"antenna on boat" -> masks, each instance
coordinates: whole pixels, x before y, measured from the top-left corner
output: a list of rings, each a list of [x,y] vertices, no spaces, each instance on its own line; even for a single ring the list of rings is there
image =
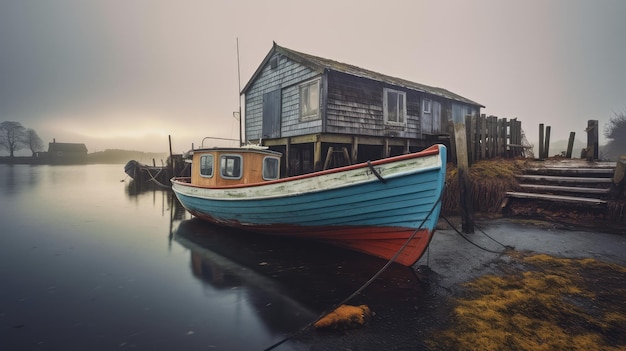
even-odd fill
[[[241,147],[243,145],[242,134],[242,129],[241,100],[241,89],[240,70],[239,49],[239,44],[238,37],[236,38],[237,50],[237,59],[238,81],[238,91],[239,113],[239,141]]]

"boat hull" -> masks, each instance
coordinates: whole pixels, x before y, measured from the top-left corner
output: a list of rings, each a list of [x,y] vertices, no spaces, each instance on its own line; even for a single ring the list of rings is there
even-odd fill
[[[386,259],[390,259],[403,247],[395,262],[408,266],[414,264],[422,255],[430,240],[438,220],[445,177],[445,146],[436,145],[420,153],[399,156],[372,162],[268,182],[238,186],[211,188],[194,186],[180,179],[172,179],[173,189],[183,206],[193,215],[213,223],[268,234],[319,240]]]

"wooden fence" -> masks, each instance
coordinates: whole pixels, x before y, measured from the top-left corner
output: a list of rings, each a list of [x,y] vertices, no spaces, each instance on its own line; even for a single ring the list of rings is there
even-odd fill
[[[486,116],[483,114],[479,116],[466,116],[465,124],[468,156],[468,160],[471,165],[475,161],[500,157],[505,158],[511,158],[523,156],[526,146],[522,145],[522,133],[521,122],[516,118],[510,119],[493,116]],[[455,157],[455,147],[454,136],[451,139],[452,156]],[[451,126],[451,134],[455,128]]]

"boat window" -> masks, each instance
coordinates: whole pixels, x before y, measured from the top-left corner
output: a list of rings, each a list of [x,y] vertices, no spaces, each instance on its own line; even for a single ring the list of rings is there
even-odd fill
[[[204,177],[212,177],[213,175],[213,167],[214,159],[213,155],[202,155],[200,158],[200,175]]]
[[[240,179],[242,175],[242,157],[239,155],[222,155],[220,159],[220,166],[221,174],[222,178],[229,179]]]
[[[278,179],[279,177],[279,159],[275,157],[265,157],[263,161],[263,179],[265,180],[269,180]]]

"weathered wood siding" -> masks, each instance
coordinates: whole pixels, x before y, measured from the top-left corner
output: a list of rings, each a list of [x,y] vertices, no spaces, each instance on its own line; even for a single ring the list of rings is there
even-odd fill
[[[334,133],[369,136],[415,138],[420,138],[419,122],[420,94],[414,91],[404,89],[368,79],[355,77],[350,75],[330,71],[328,75],[328,84],[326,112],[326,133]],[[407,106],[407,126],[386,125],[384,121],[383,110],[383,87],[406,92]]]
[[[264,67],[259,75],[249,88],[245,98],[245,109],[246,117],[245,134],[247,140],[255,140],[268,137],[263,135],[263,97],[265,93],[277,90],[281,90],[281,108],[280,137],[286,137],[314,133],[321,133],[322,119],[305,122],[299,122],[299,84],[314,78],[320,74],[281,55],[275,53]],[[273,58],[278,58],[278,64],[274,69],[270,63]]]

